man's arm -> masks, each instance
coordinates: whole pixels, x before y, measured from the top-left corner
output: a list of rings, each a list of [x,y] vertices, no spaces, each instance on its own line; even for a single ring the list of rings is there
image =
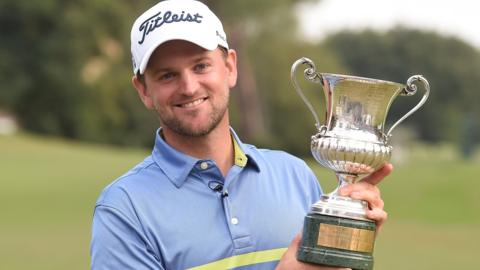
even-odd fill
[[[148,247],[147,240],[137,224],[117,209],[112,207],[100,205],[96,207],[93,220],[91,251],[91,270],[104,270],[131,269],[140,270],[147,269],[164,270],[159,260]]]

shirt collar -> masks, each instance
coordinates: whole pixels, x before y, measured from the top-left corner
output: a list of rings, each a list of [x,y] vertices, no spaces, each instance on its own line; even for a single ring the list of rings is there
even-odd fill
[[[156,131],[155,145],[152,154],[153,159],[160,168],[174,185],[178,188],[183,184],[194,167],[201,160],[181,152],[168,145],[161,135],[161,128]],[[250,149],[241,142],[234,130],[230,127],[234,149],[234,166],[245,167],[252,166],[255,170],[260,171],[258,164],[250,153]]]
[[[254,154],[252,150],[247,145],[242,143],[235,131],[231,127],[230,129],[234,146],[234,155],[235,159],[234,161],[235,165],[242,167],[252,166],[255,170],[260,171],[260,168],[258,164],[256,159],[254,158]]]

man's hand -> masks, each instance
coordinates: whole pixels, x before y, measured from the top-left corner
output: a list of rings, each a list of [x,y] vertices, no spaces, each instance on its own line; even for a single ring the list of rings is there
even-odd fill
[[[352,270],[348,268],[338,268],[318,265],[305,263],[301,262],[296,259],[296,254],[300,244],[301,237],[299,233],[293,240],[285,253],[280,260],[280,261],[275,270]]]
[[[388,163],[383,166],[383,167],[369,175],[364,178],[360,182],[342,187],[339,191],[339,194],[343,196],[349,196],[354,199],[358,199],[363,200],[368,202],[370,208],[367,212],[367,217],[371,219],[376,221],[377,229],[377,233],[380,228],[387,218],[387,214],[384,210],[384,203],[381,198],[379,189],[376,185],[380,183],[386,176],[390,174],[393,169],[392,164]]]

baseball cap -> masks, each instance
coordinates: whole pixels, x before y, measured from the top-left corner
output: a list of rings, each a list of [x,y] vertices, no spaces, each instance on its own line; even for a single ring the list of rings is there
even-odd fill
[[[149,9],[137,18],[133,25],[131,32],[131,48],[134,74],[138,73],[143,74],[148,63],[150,57],[156,48],[165,42],[172,40],[183,40],[191,42],[207,50],[215,50],[219,45],[228,49],[227,39],[221,22],[217,16],[204,4],[195,0],[164,0]]]

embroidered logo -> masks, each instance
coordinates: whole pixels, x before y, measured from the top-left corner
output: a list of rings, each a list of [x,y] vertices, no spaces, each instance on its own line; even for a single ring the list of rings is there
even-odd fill
[[[179,14],[174,13],[170,11],[166,11],[165,13],[159,12],[151,17],[147,19],[140,25],[139,30],[142,34],[142,38],[137,42],[142,45],[146,38],[151,32],[160,27],[164,24],[179,22],[190,22],[201,23],[203,17],[199,13],[193,14],[187,13],[183,11]]]

